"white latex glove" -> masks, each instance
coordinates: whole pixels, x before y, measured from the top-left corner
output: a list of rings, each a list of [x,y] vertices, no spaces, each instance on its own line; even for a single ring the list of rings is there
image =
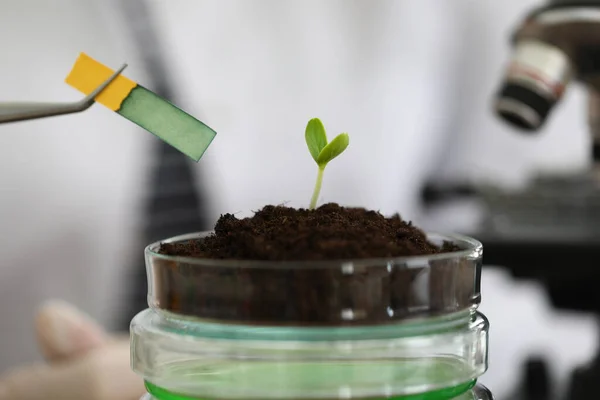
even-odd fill
[[[0,400],[139,400],[145,392],[142,380],[130,370],[129,338],[125,337],[110,337],[92,320],[68,304],[60,302],[53,302],[42,307],[37,316],[35,327],[40,349],[47,362],[15,369],[0,378]]]

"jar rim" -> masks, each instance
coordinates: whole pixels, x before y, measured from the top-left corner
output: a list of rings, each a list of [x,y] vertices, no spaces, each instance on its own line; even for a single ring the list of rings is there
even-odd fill
[[[454,259],[477,259],[482,257],[483,247],[481,242],[471,237],[458,234],[445,234],[434,232],[426,232],[427,239],[436,242],[447,241],[459,246],[460,250],[449,252],[426,255],[390,257],[319,260],[303,260],[293,261],[226,259],[203,258],[184,256],[174,256],[162,254],[158,252],[161,244],[181,242],[210,236],[214,231],[202,231],[175,236],[149,244],[144,250],[146,257],[190,265],[241,269],[251,269],[255,268],[266,269],[295,269],[299,268],[330,269],[339,269],[341,265],[348,264],[358,267],[365,267],[389,264],[409,268],[433,261],[448,261]]]

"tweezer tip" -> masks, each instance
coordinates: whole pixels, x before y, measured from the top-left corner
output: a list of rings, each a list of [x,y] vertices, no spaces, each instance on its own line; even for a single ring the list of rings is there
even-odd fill
[[[93,91],[81,101],[81,110],[84,110],[90,107],[94,102],[96,97],[117,78],[128,65],[126,62],[121,67],[113,72],[113,74],[102,83]]]

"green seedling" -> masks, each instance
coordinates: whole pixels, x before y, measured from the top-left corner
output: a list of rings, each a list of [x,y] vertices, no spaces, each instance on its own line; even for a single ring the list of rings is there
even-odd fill
[[[347,133],[338,134],[330,143],[328,141],[323,123],[317,118],[309,120],[305,133],[305,137],[308,148],[312,157],[318,165],[318,173],[316,182],[309,209],[315,209],[321,189],[324,171],[328,163],[345,151],[349,144],[349,137]]]

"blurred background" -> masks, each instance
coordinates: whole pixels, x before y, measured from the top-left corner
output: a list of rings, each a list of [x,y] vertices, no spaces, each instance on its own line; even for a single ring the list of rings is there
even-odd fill
[[[111,330],[125,330],[132,315],[144,307],[146,288],[141,253],[146,243],[189,230],[209,229],[221,213],[234,212],[245,216],[266,204],[308,205],[316,172],[303,143],[305,122],[319,116],[331,135],[348,131],[352,142],[347,154],[327,169],[321,200],[400,214],[425,228],[473,235],[484,242],[483,311],[491,321],[490,369],[482,380],[500,399],[567,399],[575,370],[597,361],[599,330],[596,308],[600,301],[594,290],[600,279],[596,266],[595,195],[593,184],[583,178],[591,163],[584,90],[570,86],[559,108],[537,135],[521,135],[495,117],[491,104],[510,56],[510,35],[526,13],[541,2],[527,0],[481,1],[391,0],[177,0],[56,0],[0,1],[0,101],[70,101],[81,96],[63,81],[81,51],[114,68],[129,62],[125,75],[173,101],[218,131],[217,137],[199,164],[191,165],[151,135],[99,105],[82,114],[0,126],[0,334],[0,371],[39,359],[31,319],[38,304],[51,297],[75,303]],[[169,184],[172,196],[156,194],[154,188]],[[567,199],[556,199],[567,192],[573,195]]]

